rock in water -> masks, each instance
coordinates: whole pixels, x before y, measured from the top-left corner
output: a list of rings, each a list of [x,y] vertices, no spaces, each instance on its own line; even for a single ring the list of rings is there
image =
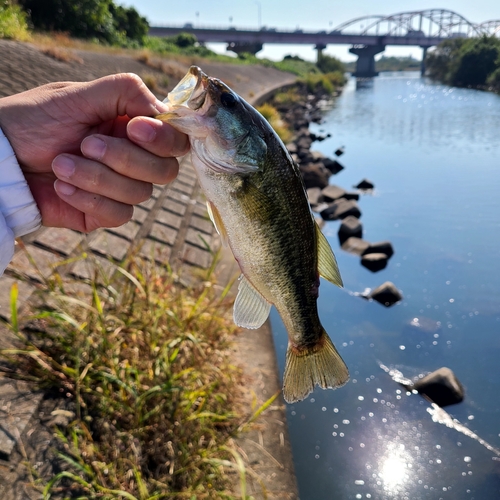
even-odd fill
[[[383,269],[387,266],[388,258],[386,254],[382,253],[366,253],[362,255],[361,264],[368,269],[373,272],[379,271]]]
[[[355,188],[365,190],[374,189],[374,184],[370,181],[366,179],[361,180],[355,187],[354,185]]]
[[[414,383],[413,388],[430,399],[436,404],[441,407],[461,402],[464,397],[464,390],[462,385],[450,368],[442,367]]]
[[[369,295],[369,299],[370,298],[377,301],[383,305],[389,307],[400,301],[403,297],[401,293],[392,282],[388,281],[374,289]]]

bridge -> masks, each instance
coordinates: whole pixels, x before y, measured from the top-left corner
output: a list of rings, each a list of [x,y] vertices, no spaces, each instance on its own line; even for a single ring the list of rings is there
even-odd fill
[[[151,36],[165,37],[174,36],[180,33],[192,33],[200,43],[218,42],[227,44],[227,49],[237,53],[247,52],[255,54],[260,51],[265,43],[284,44],[303,44],[314,45],[319,54],[330,44],[343,44],[352,45],[349,51],[358,56],[354,77],[372,77],[378,74],[375,70],[375,55],[383,52],[388,45],[418,46],[423,49],[422,74],[425,70],[423,64],[427,49],[448,39],[480,36],[484,34],[490,36],[500,36],[500,20],[487,21],[480,24],[473,24],[456,12],[444,9],[429,9],[421,11],[404,12],[387,16],[364,16],[343,23],[332,30],[315,32],[298,29],[292,30],[264,27],[259,29],[228,27],[210,27],[194,26],[190,23],[180,26],[151,26],[149,32]]]

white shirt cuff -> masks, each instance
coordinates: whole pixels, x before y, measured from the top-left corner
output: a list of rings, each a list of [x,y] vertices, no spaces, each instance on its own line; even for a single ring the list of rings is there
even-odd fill
[[[0,128],[0,211],[7,225],[11,230],[15,237],[21,236],[37,230],[41,224],[41,215],[15,156],[15,154],[8,140]]]

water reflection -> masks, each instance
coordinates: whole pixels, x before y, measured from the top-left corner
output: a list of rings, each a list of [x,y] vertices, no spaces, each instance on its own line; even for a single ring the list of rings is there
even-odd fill
[[[350,369],[352,381],[337,391],[316,391],[308,400],[289,407],[288,418],[301,499],[310,500],[338,500],[364,498],[487,500],[500,498],[500,461],[496,461],[500,440],[500,342],[498,334],[500,323],[500,231],[500,201],[498,197],[500,141],[500,97],[490,94],[467,90],[455,90],[404,74],[395,78],[377,78],[371,86],[357,89],[353,79],[319,128],[332,136],[313,147],[329,157],[341,145],[345,145],[344,170],[331,181],[348,189],[366,176],[377,185],[373,195],[360,198],[364,237],[370,241],[390,240],[396,250],[386,269],[374,274],[362,267],[357,258],[340,250],[337,241],[338,222],[328,222],[324,230],[337,256],[345,286],[344,292],[324,282],[319,302],[320,317]],[[446,415],[440,414],[423,398],[404,389],[379,369],[379,359],[400,370],[401,383],[445,365],[451,367],[466,388],[465,402],[446,409]],[[390,310],[345,291],[371,289],[389,280],[402,290],[404,299]],[[288,335],[274,311],[272,321],[279,366],[283,370]]]

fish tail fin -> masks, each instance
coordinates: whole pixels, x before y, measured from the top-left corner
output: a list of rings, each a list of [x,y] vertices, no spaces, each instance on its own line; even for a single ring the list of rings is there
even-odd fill
[[[313,391],[316,384],[325,389],[330,388],[334,389],[343,385],[348,381],[349,377],[348,369],[325,330],[317,344],[311,347],[300,349],[289,343],[287,351],[283,385],[284,399],[289,403],[300,401]]]

